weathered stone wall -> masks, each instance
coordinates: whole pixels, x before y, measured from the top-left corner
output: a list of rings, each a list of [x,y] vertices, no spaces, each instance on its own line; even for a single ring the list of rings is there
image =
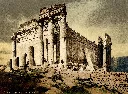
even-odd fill
[[[17,57],[19,57],[20,66],[24,66],[25,63],[27,63],[28,60],[31,64],[30,55],[29,57],[30,53],[30,49],[29,49],[31,45],[34,49],[34,53],[33,51],[34,55],[34,60],[37,66],[38,65],[42,65],[42,62],[43,58],[42,60],[43,52],[43,47],[42,42],[43,44],[42,38],[43,40],[42,36],[43,38],[42,33],[43,33],[42,30],[41,26],[38,24],[37,20],[32,20],[30,21],[25,23],[20,26],[19,31],[15,34],[17,35],[16,42],[17,40],[16,47],[16,51]],[[26,57],[27,61],[26,59],[26,62],[24,62],[24,56],[25,52],[27,56]]]
[[[70,62],[80,64],[88,65],[88,68],[90,69],[92,68],[93,70],[93,68],[97,69],[98,63],[98,56],[99,58],[98,53],[98,45],[94,42],[88,40],[84,37],[78,33],[77,33],[71,29],[69,28],[68,28],[66,33],[67,47],[66,45],[67,49],[66,47],[67,51],[67,62]]]
[[[19,31],[13,36],[13,42],[17,42],[13,46],[13,60],[11,61],[16,61],[15,58],[19,57],[19,66],[23,66],[27,63],[28,63],[33,66],[34,65],[44,65],[45,68],[46,63],[51,65],[56,64],[57,64],[61,67],[65,67],[65,69],[69,62],[76,66],[82,65],[86,66],[86,70],[91,70],[98,69],[98,67],[102,68],[103,58],[103,51],[103,47],[102,42],[99,42],[98,45],[94,42],[90,41],[83,36],[78,33],[77,33],[70,28],[66,22],[66,17],[67,13],[66,12],[66,8],[65,4],[60,4],[62,5],[56,5],[52,6],[49,8],[45,8],[41,9],[39,17],[39,20],[34,19],[25,23],[20,25]],[[12,64],[16,65],[15,63]]]

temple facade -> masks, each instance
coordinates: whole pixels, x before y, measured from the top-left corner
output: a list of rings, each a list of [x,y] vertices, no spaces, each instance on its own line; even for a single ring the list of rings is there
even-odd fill
[[[12,42],[12,63],[11,65],[13,69],[23,68],[23,67],[27,65],[31,68],[40,67],[46,67],[47,65],[51,66],[55,66],[60,68],[64,68],[75,69],[77,70],[81,68],[83,69],[92,71],[101,68],[105,65],[107,66],[105,70],[110,71],[109,69],[111,64],[111,45],[112,45],[110,36],[107,34],[105,34],[105,38],[104,42],[100,36],[98,39],[98,44],[89,40],[83,36],[71,29],[68,25],[66,21],[66,14],[67,16],[66,8],[65,4],[58,4],[60,5],[55,5],[48,8],[44,7],[40,11],[39,19],[33,19],[20,25],[19,30],[19,31],[15,33],[14,32],[12,38],[11,36]]]

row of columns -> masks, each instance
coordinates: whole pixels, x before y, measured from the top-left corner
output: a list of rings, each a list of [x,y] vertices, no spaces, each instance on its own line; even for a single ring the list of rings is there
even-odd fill
[[[24,49],[26,49],[26,48],[21,49],[17,50],[17,48],[16,35],[13,35],[12,40],[13,40],[12,43],[12,67],[13,69],[17,69],[19,67],[23,67],[27,64],[28,65],[29,63],[29,66],[34,66],[35,65],[34,54],[34,46],[28,46],[27,45],[28,45],[26,42],[25,46],[26,45],[27,47],[27,49],[25,53],[23,50]],[[37,33],[39,38],[38,42],[37,40],[38,44],[37,42],[38,46],[36,47],[37,51],[38,52],[36,52],[38,56],[35,57],[39,57],[35,60],[38,60],[36,63],[37,66],[41,66],[43,63],[43,34],[42,29],[39,25],[38,28],[39,32]],[[17,55],[19,56],[16,55],[17,51],[22,52]],[[25,47],[23,45],[25,44],[22,44],[21,45],[21,46]],[[20,45],[18,46],[20,47]]]
[[[53,62],[56,62],[56,47],[53,43],[53,21],[51,18],[48,23],[48,30],[47,39],[46,41],[43,40],[43,36],[42,27],[39,27],[40,31],[38,35],[39,35],[40,40],[38,44],[39,53],[38,54],[38,59],[40,59],[40,61],[35,63],[37,64],[35,65],[43,65],[44,56],[45,58],[47,54],[48,57],[47,57],[49,64],[53,64]],[[17,59],[16,52],[16,39],[17,38],[13,39],[12,46],[12,68],[16,69],[18,67],[17,60],[19,60],[21,64],[18,64],[23,66],[21,67],[25,66],[26,63],[28,63],[26,60],[27,57],[29,62],[30,67],[31,66],[33,66],[35,62],[34,59],[34,47],[32,46],[28,47],[28,51],[27,54],[25,53],[19,57],[20,59],[21,60]],[[66,42],[65,38],[66,26],[66,17],[61,15],[62,16],[57,16],[60,17],[60,21],[59,19],[58,23],[60,27],[60,37],[59,35],[60,39],[59,37],[60,41],[60,49],[59,47],[60,51],[59,49],[60,53],[60,60],[59,62],[65,66],[66,66]],[[48,42],[48,46],[47,44],[48,47],[44,46],[44,43],[47,42]],[[47,51],[44,51],[45,50]]]
[[[59,47],[60,51],[59,49],[60,53],[60,62],[59,60],[60,63],[59,64],[61,68],[62,64],[63,64],[65,68],[66,64],[66,59],[67,59],[66,55],[67,57],[66,52],[66,42],[65,38],[66,34],[65,36],[66,30],[66,17],[64,15],[60,15],[59,17],[58,15],[58,19],[60,19],[58,22],[60,29],[60,35],[59,33],[60,36],[59,37],[60,41],[59,39],[60,43],[60,49]],[[56,51],[57,47],[58,46],[54,45],[53,40],[54,37],[53,36],[54,32],[53,31],[54,26],[53,28],[53,20],[52,17],[49,21],[48,26],[48,32],[47,36],[48,42],[48,55],[47,53],[48,57],[48,61],[50,65],[51,64],[52,66],[53,62],[56,62],[56,54],[57,56]],[[45,53],[44,54],[45,56]]]

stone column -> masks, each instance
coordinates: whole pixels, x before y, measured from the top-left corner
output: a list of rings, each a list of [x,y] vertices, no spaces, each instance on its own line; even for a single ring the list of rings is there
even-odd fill
[[[98,39],[98,59],[99,63],[98,64],[99,68],[102,68],[103,66],[103,47],[104,47],[102,38],[100,36]]]
[[[109,72],[111,71],[111,44],[112,46],[111,37],[107,34],[105,34],[105,38],[104,47],[104,63],[106,66],[106,71]]]
[[[106,71],[109,72],[111,71],[111,45],[109,44],[106,48]]]
[[[48,39],[46,37],[44,40],[44,57],[46,63],[48,60]]]
[[[38,26],[39,33],[38,37],[39,35],[39,43],[38,47],[39,51],[38,55],[40,60],[38,64],[36,65],[41,65],[42,67],[43,63],[43,31],[41,26]]]
[[[61,64],[65,65],[63,66],[66,67],[67,58],[66,49],[66,38],[65,40],[66,36],[66,16],[64,15],[60,15],[60,21],[58,22],[60,27],[60,64]]]
[[[32,46],[31,45],[28,49],[28,55],[29,63],[30,67],[34,66],[34,47]]]
[[[45,66],[48,60],[48,55],[47,57],[48,53],[48,38],[47,37],[48,31],[45,31],[45,30],[47,26],[46,22],[45,21],[44,19],[43,26],[43,56],[44,60],[43,63],[44,61],[44,66]]]
[[[16,57],[16,40],[13,40],[12,45],[12,51],[13,53],[12,52],[13,57]]]
[[[16,60],[17,62],[16,58],[17,60],[16,55],[16,40],[14,39],[12,43],[12,67],[14,70],[17,69],[18,65],[17,67],[17,63]]]
[[[48,61],[50,65],[52,64],[53,60],[53,26],[52,19],[50,19],[48,25]]]
[[[103,51],[103,67],[106,72],[106,48],[104,46]]]
[[[19,60],[20,64],[19,65],[22,70],[26,64],[26,60],[27,54],[26,53],[22,53],[22,55],[20,55]]]

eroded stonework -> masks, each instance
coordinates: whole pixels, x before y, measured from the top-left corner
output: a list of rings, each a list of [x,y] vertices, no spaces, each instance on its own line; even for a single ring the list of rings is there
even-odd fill
[[[40,12],[39,19],[32,19],[32,20],[20,25],[19,30],[18,32],[14,33],[11,39],[13,40],[12,45],[13,56],[12,59],[12,68],[15,69],[22,68],[26,66],[29,66],[30,68],[41,67],[45,67],[48,65],[61,68],[67,68],[75,70],[87,70],[91,71],[96,70],[103,67],[105,64],[108,72],[109,70],[110,72],[111,56],[111,45],[112,45],[110,36],[107,34],[105,34],[105,41],[104,43],[101,37],[98,38],[98,44],[89,40],[83,36],[78,33],[77,33],[69,27],[66,21],[66,14],[67,16],[66,8],[65,4],[58,4],[60,5],[55,5],[48,8],[44,8],[40,10]]]

